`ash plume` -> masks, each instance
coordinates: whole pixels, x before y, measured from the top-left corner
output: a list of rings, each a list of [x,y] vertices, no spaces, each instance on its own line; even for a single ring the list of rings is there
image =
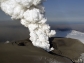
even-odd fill
[[[44,0],[0,0],[0,6],[3,11],[7,14],[10,15],[12,19],[20,19],[22,25],[24,25],[24,26],[29,28],[30,34],[30,40],[31,40],[33,45],[39,47],[43,48],[44,49],[49,52],[50,51],[54,49],[52,46],[50,49],[49,38],[50,37],[51,37],[55,35],[57,33],[53,30],[50,30],[50,27],[47,23],[46,25],[47,18],[45,16],[45,12],[43,4]]]

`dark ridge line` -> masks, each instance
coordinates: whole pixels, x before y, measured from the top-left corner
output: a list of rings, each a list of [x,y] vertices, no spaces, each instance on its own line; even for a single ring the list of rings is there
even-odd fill
[[[62,57],[64,57],[68,59],[73,63],[76,63],[74,61],[69,58],[65,56],[54,53],[51,51],[47,53],[50,53],[48,54],[56,55]]]
[[[49,51],[51,52],[47,52],[50,54],[55,55],[62,57],[64,57],[68,59],[73,63],[76,63],[74,61],[67,57],[59,54],[53,53],[55,52]],[[51,37],[50,39],[49,37],[50,48],[53,47],[52,40],[53,42],[54,38],[66,38],[64,37]]]

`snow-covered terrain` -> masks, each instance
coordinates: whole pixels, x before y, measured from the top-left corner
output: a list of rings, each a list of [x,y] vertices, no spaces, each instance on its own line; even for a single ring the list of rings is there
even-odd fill
[[[56,30],[56,37],[61,37],[72,38],[77,39],[83,43],[84,45],[84,33],[82,32],[81,32],[74,30],[62,31]]]

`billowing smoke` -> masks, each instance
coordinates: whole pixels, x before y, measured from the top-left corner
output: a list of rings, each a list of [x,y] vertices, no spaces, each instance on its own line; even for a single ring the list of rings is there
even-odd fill
[[[46,25],[47,18],[45,16],[45,11],[43,5],[44,0],[1,0],[0,2],[0,6],[3,11],[7,14],[11,16],[12,19],[20,19],[21,20],[21,24],[24,25],[24,26],[29,28],[30,34],[30,40],[31,40],[33,45],[39,47],[43,48],[44,49],[49,52],[49,51],[53,50],[53,47],[50,48],[49,39],[49,37],[51,37],[55,35],[57,33],[53,30],[50,30],[50,27],[47,23]]]

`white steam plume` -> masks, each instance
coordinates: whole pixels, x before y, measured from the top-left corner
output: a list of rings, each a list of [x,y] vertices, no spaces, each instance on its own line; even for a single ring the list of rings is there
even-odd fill
[[[48,41],[49,37],[51,37],[57,33],[53,30],[50,31],[50,26],[47,24],[46,23],[47,19],[45,17],[45,13],[44,15],[45,11],[44,8],[42,4],[44,1],[45,0],[0,0],[0,6],[3,11],[7,14],[11,16],[12,19],[20,19],[21,20],[21,24],[24,25],[24,26],[29,28],[30,34],[30,40],[31,40],[33,45],[39,47],[43,48],[44,49],[49,52],[49,51],[53,50],[53,46],[52,48],[50,48],[49,39]]]

